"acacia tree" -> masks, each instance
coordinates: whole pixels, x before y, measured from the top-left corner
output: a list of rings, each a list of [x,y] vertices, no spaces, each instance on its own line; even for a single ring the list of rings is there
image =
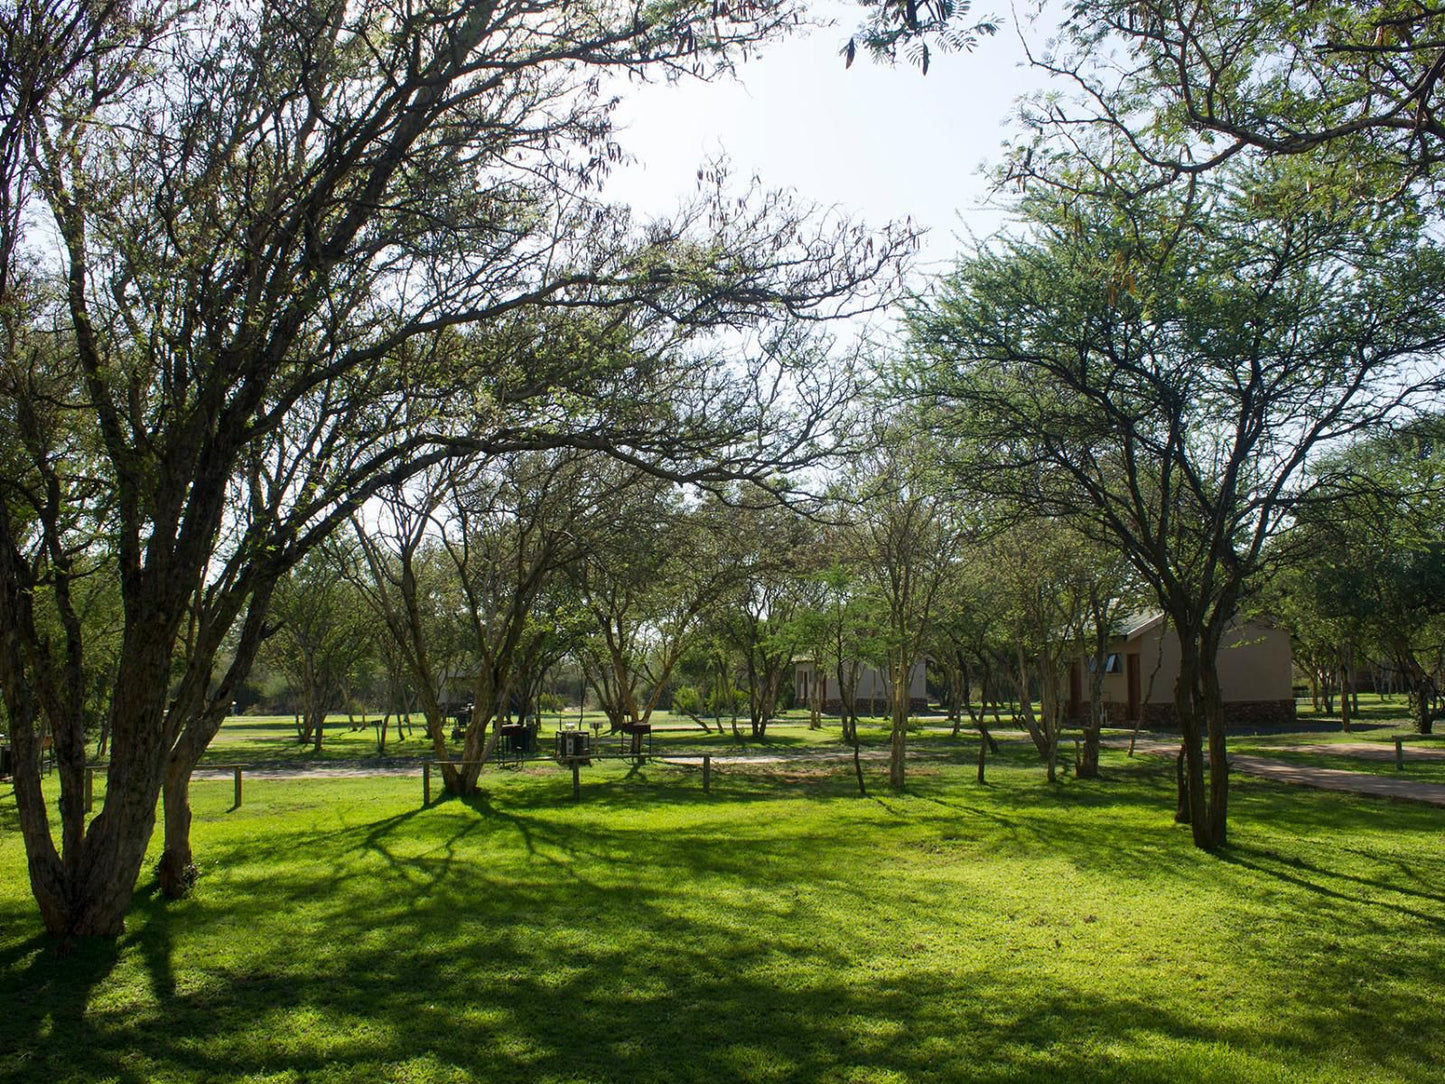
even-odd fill
[[[907,725],[910,714],[910,676],[920,658],[931,627],[935,602],[953,568],[953,558],[961,538],[961,524],[943,495],[940,480],[918,454],[914,432],[889,427],[882,433],[880,446],[860,478],[858,495],[850,510],[854,518],[852,534],[858,569],[878,601],[879,614],[884,616],[884,637],[891,698],[890,785],[899,790],[905,785]]]
[[[1330,208],[1295,197],[1287,171],[1212,175],[1183,192],[1135,200],[1095,198],[1045,188],[1024,200],[1030,234],[973,253],[947,281],[938,299],[915,310],[911,326],[917,364],[910,390],[930,403],[940,433],[960,432],[989,451],[987,461],[966,472],[970,484],[1044,515],[1064,515],[1127,556],[1178,633],[1183,648],[1174,704],[1183,738],[1187,814],[1197,846],[1210,850],[1225,843],[1228,787],[1224,718],[1216,665],[1221,638],[1251,588],[1267,541],[1285,525],[1313,454],[1390,416],[1423,390],[1418,361],[1441,345],[1444,278],[1438,253],[1397,215]],[[1202,739],[1208,735],[1210,780],[1206,791]],[[1083,177],[1080,191],[1099,187]]]
[[[437,759],[447,759],[445,700],[447,682],[461,671],[467,654],[464,606],[453,565],[436,540],[434,516],[446,487],[447,466],[440,464],[408,483],[387,488],[372,505],[368,523],[354,517],[352,527],[356,544],[347,575],[385,631],[383,636],[398,678],[406,681],[424,720],[427,738]]]
[[[645,12],[608,0],[567,5],[465,4],[450,8],[301,3],[146,0],[123,8],[74,1],[52,5],[44,19],[5,19],[7,57],[41,58],[0,89],[18,109],[0,131],[5,187],[5,417],[19,469],[0,482],[0,681],[17,746],[17,799],[32,888],[47,930],[66,935],[118,933],[144,856],[162,783],[178,798],[264,639],[268,599],[278,579],[377,491],[455,453],[576,445],[611,448],[673,477],[709,479],[768,472],[814,454],[825,410],[783,436],[763,415],[829,401],[805,373],[777,384],[752,378],[783,360],[757,351],[741,371],[716,368],[706,329],[748,327],[771,312],[806,318],[834,313],[912,244],[906,235],[873,238],[845,224],[816,227],[776,198],[741,207],[706,198],[674,220],[639,226],[585,195],[615,155],[602,71],[717,72],[737,47],[781,32],[794,14],[788,4],[673,4]],[[75,532],[89,532],[115,556],[124,620],[112,700],[108,786],[101,810],[86,821],[82,713],[68,695],[88,649],[70,600]],[[43,721],[57,735],[61,844],[53,839],[33,738]],[[86,456],[79,472],[37,434],[48,403],[62,403]],[[13,227],[28,216],[39,225],[27,246]]]
[[[740,662],[747,689],[752,738],[765,738],[768,723],[775,713],[785,678],[801,645],[805,630],[799,619],[804,600],[802,570],[811,553],[807,520],[789,507],[773,504],[733,508],[721,525],[734,539],[735,582],[706,615],[710,627]]]
[[[265,643],[265,658],[284,674],[299,704],[298,741],[312,744],[316,754],[321,752],[326,714],[337,707],[351,672],[371,648],[369,616],[361,596],[343,576],[342,563],[324,547],[311,552],[279,582],[271,602],[271,634]]]
[[[570,647],[570,637],[549,637],[531,618],[540,597],[568,565],[582,558],[596,519],[606,519],[611,502],[637,473],[609,471],[603,457],[565,451],[509,456],[449,472],[438,539],[452,566],[468,631],[466,665],[472,677],[472,712],[465,731],[461,763],[453,769],[443,744],[437,743],[446,786],[461,793],[472,793],[491,746],[487,738],[489,723],[505,714],[513,691],[526,691],[546,661],[553,661]]]
[[[1292,603],[1286,612],[1326,642],[1327,669],[1349,676],[1355,648],[1362,643],[1401,675],[1408,691],[1416,730],[1431,733],[1439,697],[1437,658],[1443,641],[1441,619],[1445,612],[1445,528],[1440,511],[1445,482],[1444,424],[1435,413],[1391,431],[1363,439],[1321,468],[1321,493],[1297,513],[1298,527],[1278,558],[1286,565],[1278,590]],[[1345,726],[1348,730],[1348,689],[1341,688]]]
[[[1052,175],[1058,160],[1048,148],[1059,135],[1085,154],[1097,143],[1068,134],[1102,128],[1125,134],[1133,150],[1158,171],[1153,182],[1208,170],[1244,154],[1307,155],[1314,161],[1316,181],[1348,200],[1390,194],[1418,183],[1438,190],[1437,167],[1445,157],[1445,119],[1440,112],[1445,89],[1439,78],[1439,42],[1445,29],[1445,14],[1429,5],[1332,4],[1286,5],[1216,0],[1106,0],[1066,8],[1058,40],[1033,60],[1078,90],[1077,101],[1061,101],[1058,95],[1025,111],[1025,120],[1044,141],[1020,149],[1014,163],[1019,175]]]
[[[673,671],[702,628],[704,614],[739,581],[734,556],[739,547],[728,531],[726,509],[711,500],[688,506],[676,491],[653,482],[630,487],[612,520],[598,524],[583,557],[568,568],[583,607],[591,616],[591,633],[580,648],[584,672],[613,730],[649,724]]]

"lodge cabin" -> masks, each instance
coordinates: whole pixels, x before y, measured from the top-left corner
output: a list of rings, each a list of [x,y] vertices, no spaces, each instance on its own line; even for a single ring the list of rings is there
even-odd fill
[[[1162,613],[1150,613],[1126,619],[1110,642],[1104,665],[1103,696],[1108,722],[1113,725],[1166,729],[1178,726],[1173,694],[1181,657],[1179,638]],[[1292,724],[1296,717],[1289,632],[1265,622],[1249,620],[1226,631],[1218,653],[1218,668],[1227,726]],[[1093,659],[1080,659],[1071,671],[1067,717],[1076,724],[1086,720],[1088,708],[1088,678]]]
[[[842,704],[836,672],[828,673],[819,668],[812,659],[798,660],[795,667],[795,702],[800,708],[812,705],[814,696],[821,688],[821,710],[828,714],[841,714]],[[855,708],[862,715],[882,715],[891,711],[891,681],[885,669],[865,665],[861,668],[856,690]],[[921,659],[913,664],[909,674],[909,712],[922,712],[928,709],[925,662]]]

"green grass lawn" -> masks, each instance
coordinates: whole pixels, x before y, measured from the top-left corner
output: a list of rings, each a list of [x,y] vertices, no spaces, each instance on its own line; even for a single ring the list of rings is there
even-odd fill
[[[1371,725],[1390,724],[1406,732],[1413,729],[1413,717],[1405,694],[1378,694],[1371,692],[1363,692],[1358,695],[1358,709],[1351,713],[1353,722]],[[1308,698],[1297,700],[1296,716],[1301,722],[1340,723],[1339,701],[1336,696],[1332,711],[1316,710]]]
[[[486,798],[421,806],[418,780],[252,781],[236,812],[227,781],[195,784],[195,844],[204,875],[192,900],[166,905],[144,884],[126,933],[116,944],[85,944],[66,957],[40,933],[27,891],[12,794],[0,798],[0,1080],[35,1081],[976,1081],[1437,1081],[1445,1070],[1445,820],[1438,809],[1234,779],[1231,847],[1218,857],[1198,853],[1171,821],[1172,765],[1106,753],[1106,780],[1046,785],[1029,750],[1013,742],[990,765],[988,786],[972,782],[972,741],[954,744],[960,760],[915,767],[908,795],[878,794],[857,799],[844,766],[720,772],[705,796],[696,771],[609,763],[584,770],[583,801],[570,802],[570,780],[554,767],[488,774]]]

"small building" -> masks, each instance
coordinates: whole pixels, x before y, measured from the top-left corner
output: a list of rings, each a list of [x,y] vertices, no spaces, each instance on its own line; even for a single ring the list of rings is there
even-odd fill
[[[836,672],[823,672],[812,659],[798,660],[795,669],[795,703],[801,707],[812,706],[814,696],[821,688],[821,711],[830,714],[841,714],[842,704]],[[860,714],[881,715],[891,711],[891,682],[885,669],[864,665],[860,669],[855,698],[855,708]],[[909,704],[911,712],[924,712],[928,707],[925,661],[914,662],[909,674]]]
[[[1110,642],[1105,664],[1102,693],[1110,724],[1166,728],[1177,726],[1174,693],[1181,655],[1179,638],[1162,613],[1152,613],[1126,619]],[[1245,622],[1226,631],[1218,653],[1218,671],[1227,725],[1269,725],[1293,723],[1296,719],[1289,632],[1264,622]],[[1076,663],[1071,674],[1067,717],[1082,722],[1088,710],[1087,663]]]

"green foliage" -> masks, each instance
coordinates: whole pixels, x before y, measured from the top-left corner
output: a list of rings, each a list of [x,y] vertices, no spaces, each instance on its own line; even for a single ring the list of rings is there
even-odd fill
[[[1037,132],[1058,139],[1055,154],[1076,141],[1080,127],[1106,127],[1122,135],[1166,177],[1198,172],[1245,154],[1308,156],[1315,187],[1325,198],[1361,208],[1416,186],[1430,191],[1438,207],[1438,166],[1445,148],[1437,51],[1445,16],[1433,7],[1388,0],[1348,0],[1303,4],[1210,0],[1184,5],[1162,0],[1108,0],[1067,5],[1056,46],[1038,55],[1044,65],[1083,92],[1078,103],[1042,102],[1025,114]],[[1044,154],[1018,158],[1022,173],[1039,170]]]
[[[993,16],[985,16],[970,22],[972,4],[967,0],[860,0],[868,12],[865,22],[841,50],[846,66],[851,67],[860,45],[877,61],[894,64],[901,56],[927,74],[935,51],[944,53],[973,51],[983,37],[995,35],[999,24]]]
[[[1339,651],[1351,646],[1399,671],[1416,691],[1418,725],[1425,730],[1436,693],[1434,675],[1445,643],[1445,442],[1445,419],[1436,414],[1418,418],[1400,428],[1364,437],[1319,466],[1310,498],[1299,508],[1293,530],[1281,549],[1282,568],[1274,584],[1275,593],[1301,644]]]

